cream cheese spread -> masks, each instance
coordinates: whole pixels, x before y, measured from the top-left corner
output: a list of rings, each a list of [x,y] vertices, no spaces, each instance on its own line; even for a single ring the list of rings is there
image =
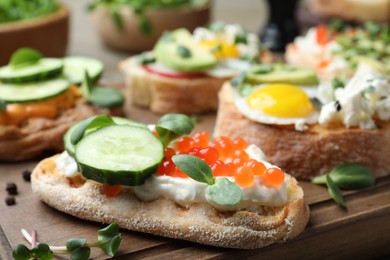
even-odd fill
[[[193,203],[202,202],[206,202],[211,204],[219,210],[234,210],[245,209],[249,207],[264,206],[280,206],[285,204],[287,200],[287,190],[285,181],[279,188],[263,186],[259,177],[255,177],[255,185],[249,188],[245,188],[241,187],[243,194],[243,199],[239,204],[231,207],[224,207],[211,202],[207,195],[207,189],[208,185],[204,183],[198,182],[190,178],[177,178],[169,176],[161,176],[153,175],[147,179],[143,185],[127,187],[125,188],[134,192],[137,197],[144,201],[151,201],[161,197],[165,197],[173,200],[183,207],[190,207]],[[58,171],[68,177],[73,177],[80,174],[77,170],[77,165],[74,159],[65,151],[56,160],[57,167]],[[263,162],[267,168],[276,167],[265,161],[265,157],[261,149],[254,145],[249,145],[246,151],[251,158]],[[228,177],[229,180],[234,182],[234,177]]]

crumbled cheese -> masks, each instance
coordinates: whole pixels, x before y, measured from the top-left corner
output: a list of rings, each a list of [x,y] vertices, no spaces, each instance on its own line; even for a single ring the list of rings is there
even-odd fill
[[[308,126],[306,124],[306,120],[304,119],[300,119],[296,121],[294,125],[295,129],[295,130],[300,131],[304,131],[308,129]]]
[[[76,176],[80,174],[79,173],[77,169],[77,164],[73,157],[71,157],[65,150],[60,156],[55,159],[58,171],[62,173],[67,177],[71,178]]]
[[[376,127],[374,119],[375,116],[382,120],[386,120],[390,119],[390,85],[387,77],[381,74],[371,67],[361,63],[353,76],[344,88],[335,89],[334,94],[336,101],[332,101],[323,106],[319,118],[319,123],[325,125],[337,122],[341,122],[347,127],[358,127],[366,129],[371,129]]]

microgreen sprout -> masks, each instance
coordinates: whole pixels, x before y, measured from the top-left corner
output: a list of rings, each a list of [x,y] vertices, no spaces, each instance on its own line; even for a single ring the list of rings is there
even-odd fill
[[[172,160],[177,167],[187,175],[191,178],[199,182],[206,183],[208,186],[207,191],[207,195],[213,203],[223,206],[233,206],[238,204],[242,200],[243,194],[241,189],[238,185],[226,178],[215,178],[212,173],[212,170],[208,164],[201,159],[195,156],[183,154],[172,156]]]
[[[181,136],[190,134],[194,127],[193,120],[189,117],[185,115],[179,114],[166,114],[160,118],[157,124],[155,129],[158,134],[160,139],[163,143],[165,147],[171,142],[175,140]]]
[[[119,227],[117,223],[113,223],[108,226],[98,231],[98,237],[96,241],[90,243],[84,238],[72,238],[68,240],[65,246],[50,246],[44,243],[37,243],[36,238],[36,231],[31,236],[26,230],[22,229],[22,233],[27,241],[31,244],[32,248],[30,249],[22,244],[18,244],[14,249],[12,253],[13,257],[17,260],[24,260],[33,258],[35,259],[48,260],[53,258],[55,254],[69,254],[72,260],[83,260],[89,258],[92,247],[98,247],[107,255],[111,257],[115,255],[120,244],[121,240],[121,235],[119,232]]]

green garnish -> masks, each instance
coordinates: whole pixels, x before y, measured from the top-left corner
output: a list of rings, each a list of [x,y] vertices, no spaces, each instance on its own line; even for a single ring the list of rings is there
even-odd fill
[[[337,77],[336,77],[332,79],[332,85],[333,89],[342,88],[346,87],[345,86],[345,82],[340,79]]]
[[[179,155],[172,156],[172,160],[178,168],[190,177],[196,181],[205,183],[209,185],[211,185],[215,184],[215,179],[212,173],[212,171],[208,164],[201,159],[195,156],[183,154]]]
[[[108,87],[95,86],[92,90],[89,97],[87,99],[89,102],[93,104],[98,106],[110,108],[113,107],[122,106],[125,102],[123,94],[119,91],[115,89]]]
[[[336,167],[331,171],[327,174],[313,178],[312,183],[321,185],[323,184],[328,186],[328,189],[331,196],[340,206],[347,207],[343,203],[342,195],[339,189],[350,190],[367,188],[373,186],[375,183],[375,179],[373,175],[371,170],[367,167],[363,165],[355,163],[346,163]]]
[[[81,85],[81,91],[86,100],[91,103],[98,106],[111,108],[110,107],[120,106],[124,104],[124,99],[123,94],[119,91],[115,89],[107,87],[95,86],[93,85],[93,81],[89,75],[87,70],[85,70],[85,76],[83,81]]]
[[[72,133],[70,140],[73,145],[75,145],[86,135],[98,129],[106,126],[113,125],[115,124],[113,120],[109,116],[105,115],[100,115],[98,116],[94,116],[87,119],[81,122],[79,125]]]
[[[181,114],[166,114],[160,118],[155,128],[158,134],[160,139],[164,145],[165,148],[169,143],[183,135],[187,135],[190,134],[194,127],[193,120],[189,117],[185,115]]]
[[[177,48],[177,53],[180,57],[185,58],[190,58],[192,55],[191,51],[186,47],[182,45],[179,45]]]
[[[7,104],[4,100],[0,99],[0,111],[6,111],[7,107]]]
[[[359,189],[367,188],[373,186],[375,182],[375,179],[373,175],[371,170],[367,167],[363,165],[354,163],[346,163],[336,167],[326,175],[320,176],[313,178],[312,182],[316,184],[326,184],[326,176],[329,175],[333,181],[339,188],[348,190]]]
[[[17,69],[23,67],[33,65],[39,62],[39,61],[43,56],[40,52],[34,49],[30,48],[21,48],[19,49],[13,53],[10,59],[9,64],[13,69]]]
[[[247,73],[244,72],[240,73],[240,75],[234,78],[230,81],[230,83],[233,87],[237,87],[241,84],[244,83],[244,82],[246,78],[246,74]]]
[[[156,58],[152,55],[150,55],[147,53],[142,53],[138,56],[138,60],[139,64],[145,65],[148,64],[154,63],[156,62]]]
[[[326,175],[326,181],[328,189],[328,191],[333,200],[340,206],[344,208],[347,208],[342,194],[341,191],[338,186],[336,186],[332,179],[329,175]]]
[[[329,23],[328,28],[331,30],[329,31],[341,32],[345,31],[346,27],[346,24],[340,19],[334,19]]]
[[[209,29],[214,32],[220,32],[224,29],[225,25],[225,23],[221,21],[216,21],[218,22],[214,22],[208,25],[208,29]]]
[[[17,260],[27,260],[33,258],[35,259],[48,260],[52,259],[56,253],[63,254],[69,254],[72,259],[88,259],[90,255],[91,248],[96,247],[100,248],[106,255],[111,257],[115,255],[120,244],[121,240],[121,235],[119,232],[119,227],[117,223],[113,223],[108,226],[98,231],[98,236],[97,240],[91,243],[87,243],[87,240],[83,238],[72,238],[67,241],[66,246],[50,246],[44,243],[40,243],[32,248],[33,249],[28,249],[25,245],[21,244],[17,245],[12,252],[13,257]]]
[[[193,179],[199,182],[206,183],[208,186],[207,190],[207,194],[213,202],[219,205],[224,206],[233,206],[238,204],[242,200],[243,194],[241,189],[238,185],[231,181],[226,178],[221,178],[217,179],[212,175],[212,171],[209,165],[201,159],[195,156],[183,154],[172,156],[172,160],[177,167],[186,174]]]
[[[211,200],[219,205],[224,206],[233,206],[238,204],[242,199],[243,195],[242,191],[238,185],[233,182],[230,181],[226,178],[218,178],[220,179],[216,179],[215,184],[208,187],[207,191],[207,195],[211,198]]]

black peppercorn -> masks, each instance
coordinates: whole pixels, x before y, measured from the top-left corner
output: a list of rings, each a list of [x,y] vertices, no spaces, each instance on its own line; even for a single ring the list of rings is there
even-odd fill
[[[7,196],[5,200],[6,204],[6,205],[11,206],[11,205],[15,205],[16,203],[15,198],[11,196],[8,196],[8,198]]]
[[[16,195],[18,193],[16,184],[14,183],[7,183],[6,188],[7,192],[11,195]]]
[[[26,182],[30,182],[31,180],[31,171],[27,170],[25,170],[22,172],[23,178]]]

